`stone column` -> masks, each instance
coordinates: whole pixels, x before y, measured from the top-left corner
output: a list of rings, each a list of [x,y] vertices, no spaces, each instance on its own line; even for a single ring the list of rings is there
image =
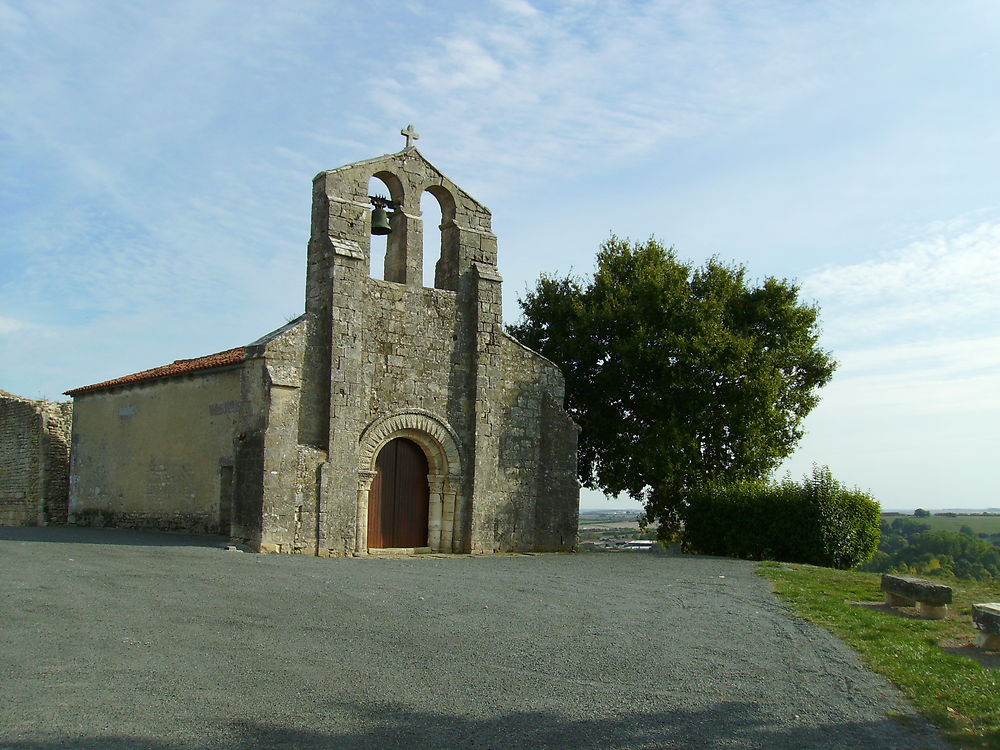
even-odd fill
[[[428,475],[429,493],[428,538],[428,545],[432,551],[437,552],[441,551],[442,522],[442,490],[444,479],[441,475]]]
[[[460,552],[460,549],[456,549],[454,535],[458,483],[456,477],[450,475],[443,484],[442,499],[441,550],[445,552]]]
[[[420,286],[420,274],[422,270],[422,223],[418,210],[416,214],[398,208],[390,214],[391,233],[388,237],[383,277],[387,281],[406,284],[410,286]]]
[[[376,472],[370,471],[358,471],[358,483],[356,513],[356,538],[355,555],[364,555],[368,554],[368,542],[367,538],[369,491]]]

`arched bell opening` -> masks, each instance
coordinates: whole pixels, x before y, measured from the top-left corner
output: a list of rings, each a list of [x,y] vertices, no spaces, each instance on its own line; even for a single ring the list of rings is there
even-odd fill
[[[401,209],[403,198],[403,187],[399,179],[390,172],[378,172],[368,180],[368,197],[377,199],[370,202],[371,210],[367,212],[368,222],[370,276],[374,278],[401,283],[405,283],[406,271],[406,225],[405,216]]]
[[[423,222],[423,233],[422,284],[426,287],[436,287],[436,268],[440,258],[441,236],[441,225],[443,221],[443,213],[439,202],[428,190],[421,192],[420,208]]]
[[[440,185],[432,185],[427,187],[421,195],[421,209],[424,215],[424,285],[442,289],[457,290],[458,264],[458,230],[455,222],[456,206],[454,197],[449,190]],[[428,194],[433,197],[437,210],[433,207]]]

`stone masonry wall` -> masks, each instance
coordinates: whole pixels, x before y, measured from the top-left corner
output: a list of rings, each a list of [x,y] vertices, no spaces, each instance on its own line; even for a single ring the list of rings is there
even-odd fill
[[[365,282],[361,387],[366,395],[362,420],[367,425],[383,415],[405,411],[419,411],[434,415],[455,430],[461,456],[460,465],[451,466],[449,471],[460,478],[455,487],[459,499],[451,550],[465,551],[471,548],[468,531],[471,483],[468,468],[473,465],[474,423],[474,340],[458,293],[448,290],[410,286],[367,278]]]
[[[498,443],[498,462],[497,483],[501,499],[493,514],[492,532],[498,548],[524,551],[539,550],[570,550],[576,545],[579,489],[575,471],[578,428],[563,410],[564,380],[556,366],[504,333],[500,341],[500,387],[496,396]]]
[[[237,459],[237,513],[232,536],[267,552],[294,552],[316,554],[316,531],[319,511],[317,500],[318,469],[325,459],[325,451],[300,443],[300,433],[308,430],[302,417],[303,408],[301,400],[305,346],[315,321],[314,316],[304,315],[250,345],[241,387],[246,411],[237,439],[238,451],[246,460]]]
[[[431,497],[427,546],[446,551],[483,553],[517,549],[569,549],[574,545],[577,498],[575,479],[576,429],[562,408],[562,377],[551,363],[510,340],[502,331],[501,278],[496,268],[497,246],[489,211],[441,173],[413,147],[321,173],[314,179],[312,222],[306,278],[306,314],[294,349],[295,371],[270,380],[272,351],[245,369],[244,400],[264,407],[238,436],[236,502],[260,509],[259,549],[334,556],[367,553],[368,502],[377,450],[396,433],[418,442],[435,468],[427,474]],[[387,186],[392,206],[383,280],[370,278],[370,217],[369,180],[375,176]],[[420,199],[429,191],[441,206],[440,245],[424,248]],[[401,415],[410,415],[361,451],[361,439]],[[423,253],[439,254],[433,280],[423,278]],[[247,527],[245,535],[253,545],[255,530]],[[251,478],[262,474],[262,487]],[[255,485],[262,494],[250,498]]]
[[[454,291],[409,286],[365,278],[366,303],[363,332],[363,385],[367,393],[364,421],[368,423],[379,415],[405,409],[420,409],[442,416],[465,441],[471,416],[471,402],[469,388],[470,356],[460,347],[462,319]]]
[[[0,391],[0,525],[37,525],[66,523],[69,465],[69,451],[72,404],[30,400]]]
[[[321,510],[319,555],[343,555],[363,548],[365,475],[359,472],[359,436],[373,420],[402,408],[429,411],[459,433],[468,432],[462,425],[471,423],[475,336],[467,287],[461,279],[475,260],[495,263],[495,238],[483,244],[483,236],[489,233],[489,213],[412,149],[321,173],[314,182],[313,218],[307,275],[306,311],[318,321],[307,342],[300,411],[329,415],[326,448],[330,463],[321,468]],[[368,187],[372,175],[384,181],[395,204],[385,262],[385,282],[369,278],[370,237]],[[441,254],[433,282],[424,278],[420,199],[424,190],[432,193],[442,208],[441,246],[427,251]],[[321,434],[314,421],[301,419],[303,445],[322,446],[310,436]],[[464,520],[458,523],[452,546],[464,550]],[[463,455],[471,458],[473,441],[462,439]],[[458,465],[445,468],[449,474],[463,470]],[[463,492],[462,509],[472,502]]]
[[[57,402],[41,401],[39,405],[43,422],[43,467],[41,483],[44,521],[45,525],[63,524],[67,523],[68,509],[70,456],[73,402]]]

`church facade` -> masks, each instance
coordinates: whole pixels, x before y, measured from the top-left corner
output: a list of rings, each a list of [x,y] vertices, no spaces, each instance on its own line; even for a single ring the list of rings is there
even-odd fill
[[[563,378],[555,365],[517,342],[503,330],[496,241],[489,211],[428,162],[408,140],[405,150],[321,173],[314,179],[304,315],[249,345],[68,391],[74,399],[69,512],[70,523],[170,529],[225,534],[260,551],[340,556],[387,549],[444,552],[554,551],[574,548],[578,513],[576,466],[577,428],[563,408]],[[369,273],[373,206],[390,208],[383,280]],[[440,247],[424,247],[420,200],[426,190],[441,205]],[[385,201],[368,196],[372,176],[389,187]],[[433,279],[423,279],[424,252],[438,255]]]

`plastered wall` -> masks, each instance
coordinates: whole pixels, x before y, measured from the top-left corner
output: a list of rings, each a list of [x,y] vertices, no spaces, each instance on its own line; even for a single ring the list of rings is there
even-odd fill
[[[241,415],[241,368],[237,366],[76,395],[75,403],[69,517],[72,524],[182,530],[197,533],[228,533],[235,429]]]

